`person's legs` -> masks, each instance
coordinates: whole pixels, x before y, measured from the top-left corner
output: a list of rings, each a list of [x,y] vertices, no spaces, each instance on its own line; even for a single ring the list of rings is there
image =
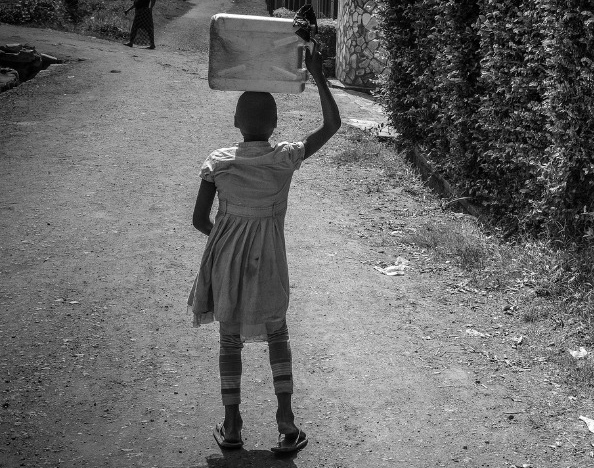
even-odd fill
[[[136,19],[134,19],[131,28],[129,37],[129,41],[125,45],[132,47],[138,31],[138,27]]]
[[[273,379],[273,383],[278,403],[278,407],[276,416],[279,433],[289,435],[293,435],[296,437],[299,431],[294,422],[294,416],[291,404],[291,398],[293,391],[292,364],[292,358],[287,325],[284,321],[281,326],[274,330],[268,330],[268,338],[269,356]]]
[[[243,344],[240,338],[238,326],[231,324],[227,324],[220,322],[220,347],[219,364],[221,383],[221,389],[222,401],[225,408],[225,419],[223,424],[225,440],[228,442],[236,442],[241,440],[242,420],[239,409],[239,404],[241,403],[240,388],[242,369],[241,352]]]
[[[149,22],[147,30],[149,38],[150,43],[149,46],[150,49],[155,49],[154,32],[154,23],[152,15],[152,11],[149,14]]]

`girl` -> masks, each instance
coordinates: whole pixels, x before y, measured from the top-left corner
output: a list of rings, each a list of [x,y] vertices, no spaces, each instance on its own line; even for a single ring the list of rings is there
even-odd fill
[[[293,389],[291,353],[286,318],[289,300],[289,281],[284,238],[284,224],[288,193],[293,173],[303,161],[320,149],[341,126],[339,111],[322,72],[322,58],[316,43],[312,52],[306,49],[305,64],[318,86],[323,116],[323,124],[300,142],[290,143],[284,142],[272,147],[268,141],[277,125],[276,102],[270,93],[245,92],[238,100],[235,115],[235,124],[245,140],[234,147],[220,149],[210,154],[202,166],[200,175],[202,179],[193,215],[193,225],[201,232],[209,236],[198,274],[188,300],[188,307],[194,315],[194,327],[215,320],[220,321],[220,352],[219,361],[222,400],[225,408],[225,420],[215,427],[213,434],[221,448],[239,448],[244,444],[241,437],[242,423],[240,412],[241,351],[244,341],[267,340],[274,387],[278,402],[276,417],[279,434],[278,445],[271,449],[275,452],[294,452],[306,446],[308,436],[295,425],[291,402]],[[213,225],[209,215],[217,191],[219,200],[219,209]]]

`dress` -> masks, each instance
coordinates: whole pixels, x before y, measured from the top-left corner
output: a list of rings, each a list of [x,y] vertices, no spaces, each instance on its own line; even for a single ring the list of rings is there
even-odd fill
[[[194,327],[217,320],[221,322],[239,324],[240,334],[244,340],[266,339],[266,322],[270,331],[271,324],[284,322],[289,303],[289,279],[284,234],[284,223],[289,189],[294,171],[299,168],[304,156],[305,148],[302,142],[290,143],[284,142],[272,147],[268,142],[256,141],[239,143],[236,147],[219,149],[210,154],[202,166],[200,176],[205,180],[215,183],[218,192],[219,206],[214,225],[207,242],[198,274],[188,299],[188,309],[194,314]]]
[[[134,43],[145,42],[143,41],[136,41],[138,33],[141,32],[145,33],[148,38],[148,42],[150,46],[154,46],[154,23],[151,9],[150,8],[150,0],[135,0],[135,12],[133,22],[130,33],[129,42]]]

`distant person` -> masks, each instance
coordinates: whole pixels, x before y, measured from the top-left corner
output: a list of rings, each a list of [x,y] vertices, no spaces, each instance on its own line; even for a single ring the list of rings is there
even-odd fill
[[[134,42],[139,29],[143,30],[147,33],[149,40],[149,49],[155,49],[154,34],[154,25],[152,13],[153,8],[157,0],[134,0],[133,5],[128,10],[124,11],[126,15],[130,10],[135,9],[135,13],[128,42],[124,44],[129,47],[133,47]]]
[[[200,171],[201,182],[193,214],[193,226],[208,236],[199,271],[188,300],[188,308],[194,314],[194,327],[216,320],[220,322],[220,348],[219,363],[222,400],[225,410],[224,421],[215,426],[213,434],[221,449],[242,448],[242,420],[239,409],[242,368],[241,352],[244,341],[267,341],[274,388],[278,403],[276,415],[279,437],[273,452],[288,453],[302,449],[308,442],[306,434],[295,425],[291,402],[293,390],[292,359],[286,317],[289,301],[289,282],[284,233],[284,225],[288,194],[293,174],[305,160],[322,147],[341,126],[339,111],[322,73],[322,57],[316,44],[312,53],[307,48],[305,63],[318,87],[323,118],[322,125],[302,140],[293,143],[281,142],[273,146],[268,142],[277,124],[276,102],[270,93],[246,92],[239,97],[233,122],[243,136],[243,142],[233,147],[216,150],[207,157]],[[210,215],[214,199],[218,191],[219,207],[213,226]]]

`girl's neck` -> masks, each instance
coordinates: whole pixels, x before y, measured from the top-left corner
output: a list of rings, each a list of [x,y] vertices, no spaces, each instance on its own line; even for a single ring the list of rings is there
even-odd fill
[[[253,134],[246,132],[245,132],[240,129],[242,135],[244,139],[244,142],[254,142],[259,141],[264,142],[268,142],[271,137],[273,133],[274,129],[266,130],[263,131],[263,133],[257,134]]]
[[[265,136],[258,136],[244,135],[244,142],[253,142],[257,141],[268,142],[268,140],[270,139]]]

